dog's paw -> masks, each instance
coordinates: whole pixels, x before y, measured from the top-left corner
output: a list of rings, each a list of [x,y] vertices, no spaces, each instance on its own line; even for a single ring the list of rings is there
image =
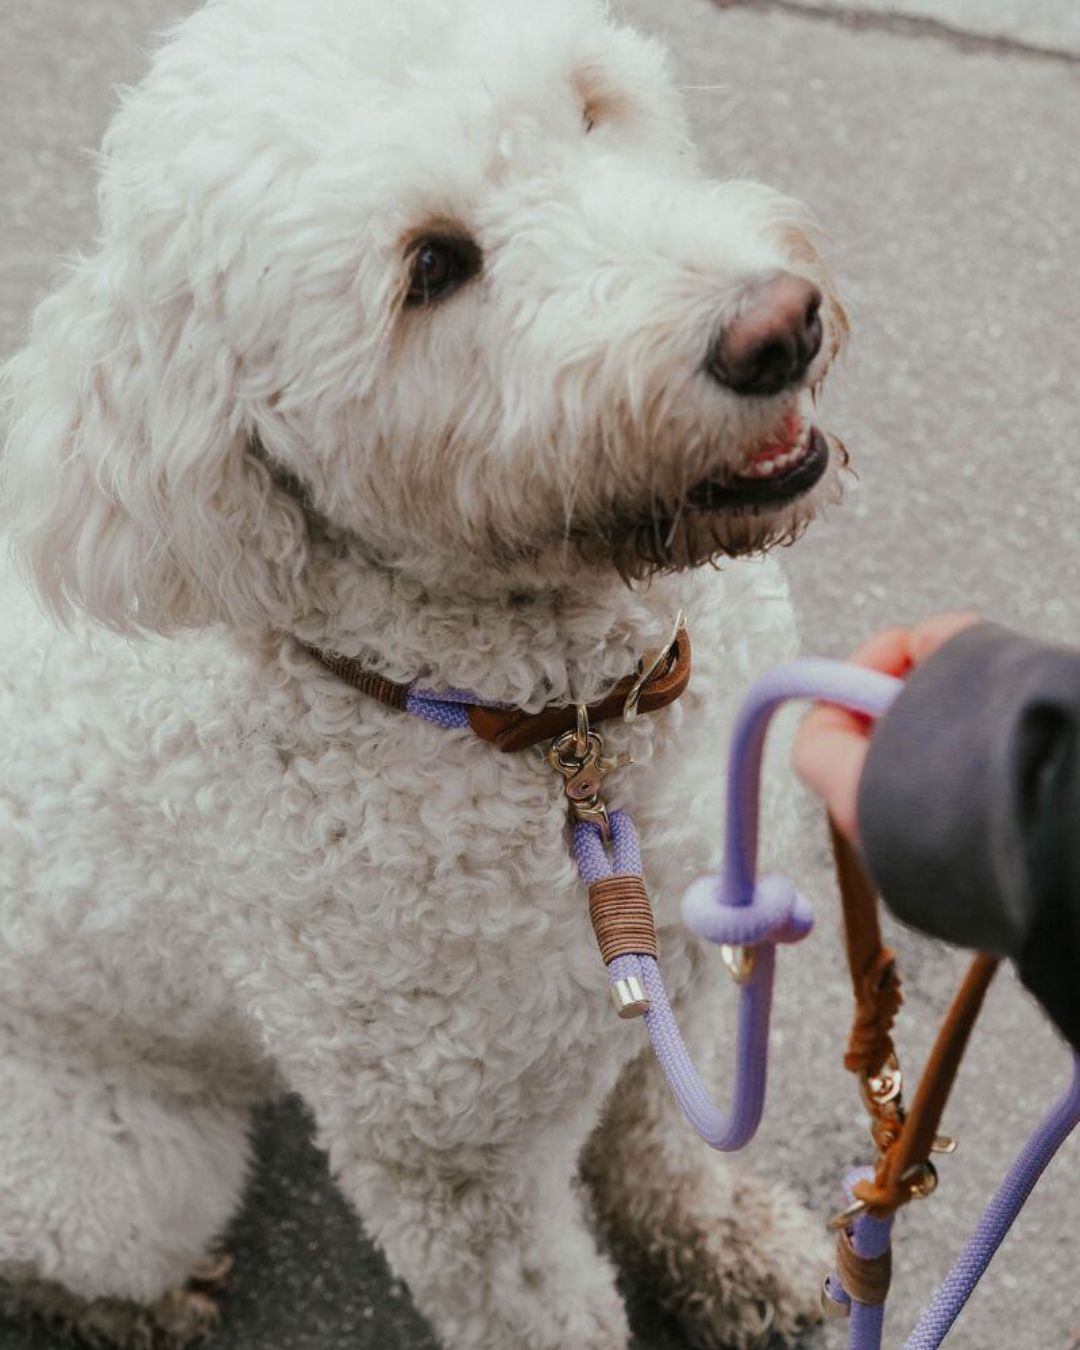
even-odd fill
[[[66,1320],[67,1328],[79,1342],[109,1350],[183,1350],[203,1340],[217,1330],[222,1319],[216,1301],[208,1294],[190,1287],[167,1292],[151,1306],[145,1307],[119,1300],[105,1299],[86,1302],[76,1314]]]
[[[629,1327],[625,1307],[621,1296],[614,1286],[605,1282],[604,1288],[598,1284],[589,1292],[581,1307],[569,1316],[559,1328],[551,1346],[567,1347],[571,1345],[586,1350],[627,1350],[629,1342]]]
[[[491,1321],[479,1328],[475,1343],[479,1350],[490,1350],[493,1344],[518,1350],[622,1350],[627,1350],[630,1334],[626,1310],[611,1267],[595,1258],[576,1265],[557,1263],[544,1272],[534,1271],[531,1282],[515,1288],[504,1286],[498,1293],[499,1310],[508,1323],[501,1335],[493,1336]]]
[[[830,1265],[830,1246],[818,1215],[811,1215],[786,1187],[742,1176],[732,1190],[733,1208],[711,1222],[702,1211],[685,1213],[668,1249],[671,1277],[662,1299],[680,1320],[690,1341],[703,1350],[747,1350],[780,1342],[789,1344],[821,1318],[821,1285]]]
[[[635,1253],[636,1274],[645,1277],[660,1302],[680,1321],[689,1340],[701,1350],[758,1350],[766,1346],[792,1342],[820,1318],[820,1288],[830,1265],[831,1251],[819,1217],[811,1215],[786,1188],[747,1176],[738,1178],[730,1188],[709,1186],[707,1173],[700,1188],[686,1188],[667,1212],[650,1227],[649,1241]]]
[[[227,1287],[234,1268],[234,1259],[231,1254],[223,1248],[215,1248],[210,1254],[191,1269],[187,1287],[193,1289],[212,1294]]]
[[[155,1350],[180,1350],[212,1334],[220,1326],[221,1315],[218,1303],[210,1293],[193,1286],[168,1292],[149,1309],[156,1331]]]
[[[220,1287],[229,1268],[215,1261],[214,1270],[196,1271],[187,1286],[167,1292],[149,1307],[121,1298],[86,1299],[75,1295],[53,1282],[32,1279],[0,1284],[0,1311],[40,1321],[65,1333],[74,1343],[98,1350],[184,1350],[211,1335],[220,1325],[222,1315],[209,1287]]]
[[[504,1251],[502,1259],[486,1262],[483,1277],[460,1287],[469,1304],[468,1309],[454,1307],[454,1299],[444,1288],[419,1301],[448,1350],[578,1350],[627,1350],[630,1338],[628,1317],[610,1265],[595,1255],[575,1263],[562,1260],[563,1253],[554,1250],[545,1266]]]

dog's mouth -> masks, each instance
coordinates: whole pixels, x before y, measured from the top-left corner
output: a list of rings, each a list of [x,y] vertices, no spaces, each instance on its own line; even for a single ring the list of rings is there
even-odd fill
[[[820,502],[804,501],[829,470],[832,444],[842,466],[847,460],[842,446],[805,418],[801,409],[792,405],[758,444],[744,454],[735,464],[694,483],[677,497],[656,499],[651,508],[639,514],[619,513],[598,526],[583,526],[573,534],[580,552],[589,560],[612,562],[628,581],[657,572],[681,570],[721,558],[754,554],[796,539],[810,523]]]
[[[703,480],[689,489],[684,499],[684,510],[695,512],[723,512],[774,507],[788,503],[805,494],[821,479],[829,464],[829,449],[825,436],[817,427],[805,421],[798,409],[792,409],[786,415],[777,430],[762,444],[746,455],[736,472],[725,476]]]

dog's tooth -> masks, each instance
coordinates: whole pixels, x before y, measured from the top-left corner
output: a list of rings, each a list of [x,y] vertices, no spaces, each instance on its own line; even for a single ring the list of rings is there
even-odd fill
[[[781,426],[782,440],[769,441],[746,457],[742,467],[737,471],[739,476],[746,479],[765,480],[789,471],[805,458],[809,447],[812,426],[796,410],[787,414]]]

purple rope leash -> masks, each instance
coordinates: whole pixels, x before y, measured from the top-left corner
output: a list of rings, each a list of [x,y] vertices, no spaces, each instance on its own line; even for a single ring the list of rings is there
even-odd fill
[[[850,1298],[849,1350],[880,1350],[884,1328],[885,1304],[865,1304],[855,1298]],[[890,1249],[893,1218],[879,1219],[864,1214],[854,1222],[852,1234],[852,1245],[857,1255],[869,1258],[881,1256]]]
[[[656,960],[646,953],[618,956],[608,966],[611,983],[636,976],[650,1000],[644,1018],[657,1058],[675,1096],[692,1126],[710,1146],[727,1152],[744,1147],[755,1134],[763,1112],[767,1078],[767,1054],[776,943],[800,941],[812,927],[811,908],[784,877],[756,878],[761,760],[768,726],[779,706],[792,699],[831,702],[877,718],[890,706],[902,682],[837,661],[807,657],[773,669],[753,686],[735,721],[729,762],[724,856],[720,875],[701,877],[686,890],[682,903],[684,919],[692,931],[712,942],[752,949],[753,962],[740,994],[733,1106],[727,1113],[715,1106],[690,1057],[673,1014]],[[1080,1059],[1075,1056],[1073,1083],[1031,1136],[902,1350],[938,1350],[1049,1162],[1080,1120]],[[611,812],[611,858],[596,824],[580,822],[574,827],[573,848],[581,879],[588,885],[614,873],[643,875],[640,845],[633,823],[623,811]],[[881,1350],[885,1305],[867,1305],[849,1296],[835,1270],[825,1283],[825,1297],[850,1313],[848,1350]],[[412,689],[407,694],[406,711],[447,729],[468,727],[466,704],[476,701],[467,691]],[[855,1218],[850,1234],[856,1254],[873,1259],[889,1249],[893,1219]],[[849,1201],[854,1181],[873,1172],[863,1168],[846,1178]]]
[[[773,946],[764,946],[740,1002],[733,1109],[729,1115],[715,1106],[690,1057],[669,1004],[657,962],[649,954],[617,956],[608,966],[611,983],[636,975],[648,995],[651,1005],[643,1017],[658,1061],[685,1115],[697,1132],[713,1148],[729,1152],[744,1147],[758,1127],[764,1104],[767,1070],[767,1046],[773,974]],[[643,875],[639,840],[631,819],[621,810],[610,813],[612,856],[609,862],[598,826],[580,821],[574,828],[573,847],[580,875],[587,886],[614,873]],[[740,942],[755,932],[768,933],[771,925],[802,936],[810,927],[803,912],[793,923],[792,906],[784,901],[798,898],[791,887],[758,915],[747,907],[736,916],[742,922],[732,928]]]
[[[437,692],[411,686],[406,693],[405,711],[410,714],[447,729],[463,729],[469,726],[467,705],[476,702],[475,698],[466,691],[452,688]]]
[[[948,1333],[1008,1232],[1046,1167],[1080,1120],[1080,1055],[1073,1055],[1073,1082],[1030,1137],[985,1211],[971,1237],[904,1345],[903,1350],[936,1350]]]

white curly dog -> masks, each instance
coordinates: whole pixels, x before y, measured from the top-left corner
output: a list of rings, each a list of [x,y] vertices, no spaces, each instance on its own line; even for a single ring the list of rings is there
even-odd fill
[[[722,751],[732,711],[751,675],[793,650],[791,609],[775,562],[747,556],[794,537],[839,486],[843,453],[809,422],[811,396],[840,343],[845,323],[799,206],[760,185],[705,178],[661,51],[588,0],[214,0],[175,29],[108,131],[101,163],[101,239],[36,311],[29,342],[4,371],[3,519],[29,587],[5,581],[0,718],[0,1271],[8,1296],[122,1343],[172,1343],[204,1329],[212,1304],[188,1283],[236,1212],[249,1163],[249,1107],[288,1086],[310,1103],[338,1180],[448,1350],[625,1350],[629,1335],[613,1262],[649,1284],[704,1346],[748,1346],[812,1317],[821,1273],[817,1227],[785,1191],[732,1169],[702,1146],[671,1105],[639,1024],[615,1018],[568,847],[562,786],[538,750],[515,755],[387,708],[335,677],[307,647],[355,656],[383,675],[528,709],[595,699],[628,674],[685,606],[695,647],[695,674],[681,702],[609,733],[638,763],[610,781],[641,832],[669,987],[695,1044],[713,1023],[705,994],[720,981],[677,922],[681,890],[715,859]]]

